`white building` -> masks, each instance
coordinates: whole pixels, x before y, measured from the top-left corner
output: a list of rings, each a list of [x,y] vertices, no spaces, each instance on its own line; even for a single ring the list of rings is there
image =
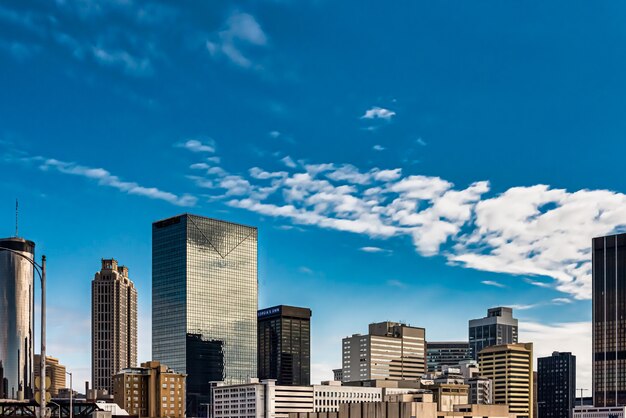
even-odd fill
[[[369,324],[369,331],[368,335],[357,334],[344,338],[342,342],[342,381],[347,382],[382,379],[399,380],[418,380],[426,371],[425,348],[425,329],[392,322]]]
[[[339,411],[339,403],[345,403],[374,402],[380,402],[383,398],[383,388],[378,388],[354,386],[341,386],[341,382],[334,381],[324,382],[320,385],[313,385],[314,397],[314,412],[334,412]]]
[[[573,418],[624,418],[625,416],[626,406],[616,407],[605,407],[583,406],[576,406],[573,410]]]

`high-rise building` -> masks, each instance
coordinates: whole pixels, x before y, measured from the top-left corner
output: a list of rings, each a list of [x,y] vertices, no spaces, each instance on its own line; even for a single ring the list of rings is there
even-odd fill
[[[576,373],[576,357],[569,352],[553,352],[551,356],[538,358],[537,363],[537,401],[538,409],[537,414],[538,418],[572,418],[572,412],[575,405]]]
[[[469,321],[469,342],[472,355],[474,360],[478,360],[478,354],[483,348],[495,345],[510,344],[516,344],[518,341],[518,320],[513,317],[512,308],[506,307],[497,307],[489,309],[486,317],[478,319],[473,319]]]
[[[428,372],[433,372],[442,371],[442,366],[457,366],[462,362],[472,359],[470,347],[468,342],[460,342],[426,342],[427,354],[427,366]]]
[[[137,362],[137,292],[128,275],[128,267],[119,265],[115,259],[101,259],[101,271],[96,273],[92,283],[92,384],[94,390],[107,390],[110,395],[113,389],[112,382],[112,377],[122,369],[136,366]]]
[[[626,363],[624,355],[626,349],[626,233],[594,238],[592,242],[592,318],[593,376],[592,380],[594,405],[598,407],[626,406]]]
[[[230,384],[241,383],[257,375],[257,228],[189,214],[185,214],[152,223],[153,246],[152,251],[152,353],[154,359],[168,365],[177,372],[187,374],[187,416],[198,416],[201,405],[210,403],[210,382],[224,381]]]
[[[356,334],[343,339],[342,380],[345,382],[381,379],[400,380],[418,380],[426,371],[425,340],[425,329],[394,322],[382,322],[369,325],[369,335]]]
[[[310,385],[310,327],[311,309],[281,305],[258,311],[258,379],[275,379],[277,385]]]
[[[35,243],[21,238],[10,238],[0,239],[0,247],[11,251],[0,251],[0,399],[30,399],[32,395],[33,378],[34,310],[34,272],[33,267],[28,260],[34,260]]]
[[[67,388],[66,383],[66,367],[59,363],[59,359],[50,356],[46,356],[46,377],[49,377],[52,382],[48,391],[52,397],[58,396],[60,388],[61,389]],[[41,356],[39,354],[35,354],[34,359],[34,373],[35,377],[40,377],[40,360]]]
[[[142,363],[140,367],[125,368],[113,377],[114,399],[116,404],[133,416],[156,418],[166,417],[171,418],[185,418],[185,375],[177,373],[156,361]]]
[[[517,344],[510,344],[490,346],[485,348],[479,352],[479,364],[482,377],[492,380],[494,389],[493,404],[508,404],[511,414],[517,414],[518,418],[533,418],[533,343],[519,343]]]

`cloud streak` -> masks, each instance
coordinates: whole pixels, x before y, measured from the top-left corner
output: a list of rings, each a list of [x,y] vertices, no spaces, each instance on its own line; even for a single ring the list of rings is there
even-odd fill
[[[543,185],[513,187],[500,194],[492,194],[489,181],[477,181],[461,188],[440,177],[404,174],[400,168],[390,169],[372,168],[364,170],[349,164],[322,163],[316,165],[284,156],[281,171],[267,171],[257,167],[245,175],[233,174],[218,166],[213,166],[195,180],[197,185],[223,192],[217,196],[230,206],[256,212],[263,215],[287,219],[294,223],[359,234],[378,239],[406,236],[411,238],[417,252],[424,256],[444,256],[450,264],[483,271],[513,274],[535,286],[552,287],[577,299],[589,299],[591,295],[591,276],[590,243],[592,237],[626,230],[626,195],[608,190],[581,190],[572,192]],[[485,281],[486,285],[496,286],[495,282]],[[568,303],[558,298],[553,303]]]

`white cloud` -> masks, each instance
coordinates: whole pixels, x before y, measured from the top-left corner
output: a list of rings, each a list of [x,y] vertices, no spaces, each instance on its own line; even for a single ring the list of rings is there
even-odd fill
[[[574,302],[572,300],[568,298],[564,298],[560,297],[561,298],[553,298],[552,301],[555,304],[570,304]]]
[[[361,119],[382,119],[388,121],[392,119],[396,114],[394,111],[376,106],[366,110],[366,111],[361,117]]]
[[[298,271],[305,274],[310,275],[312,275],[314,273],[313,270],[307,267],[303,266],[302,266],[298,268]]]
[[[233,63],[243,68],[249,68],[253,66],[253,62],[244,53],[242,49],[251,46],[265,46],[267,43],[267,37],[259,24],[253,16],[247,13],[235,12],[226,21],[225,28],[210,40],[207,40],[206,45],[207,49],[212,56],[224,55]]]
[[[176,146],[181,147],[193,152],[200,153],[200,152],[213,153],[215,152],[215,142],[212,140],[206,140],[203,142],[199,140],[195,139],[190,139],[184,142],[176,144]]]
[[[391,250],[384,249],[379,247],[369,246],[365,246],[367,247],[362,247],[358,250],[369,253],[379,253],[388,252]]]
[[[276,130],[269,132],[269,136],[273,138],[277,138],[282,134],[278,131],[274,131]]]
[[[228,205],[276,217],[291,219],[294,223],[362,234],[372,238],[410,236],[416,249],[423,256],[443,255],[452,264],[483,271],[513,274],[534,286],[554,288],[576,299],[591,298],[590,247],[592,237],[626,230],[626,194],[604,190],[581,190],[572,192],[543,185],[510,188],[502,193],[490,195],[489,181],[477,181],[466,187],[458,187],[448,180],[434,176],[404,174],[401,169],[383,169],[376,167],[365,170],[350,164],[296,162],[288,155],[280,161],[290,170],[271,172],[255,166],[248,175],[236,177],[242,193],[230,193],[234,198],[227,201]],[[225,178],[229,174],[219,167],[213,167],[202,181],[220,185],[213,177]]]
[[[377,144],[372,147],[373,150],[378,151],[384,151],[385,149],[386,148],[382,146]]]
[[[141,58],[134,56],[127,51],[119,49],[117,50],[109,50],[102,47],[93,47],[91,51],[96,61],[102,65],[121,68],[126,74],[137,76],[145,76],[153,74],[153,68],[150,60],[145,57],[141,57]]]
[[[481,281],[482,284],[489,286],[497,287],[501,288],[505,288],[506,286],[500,282],[488,280]]]
[[[180,195],[163,191],[154,187],[144,187],[135,182],[124,181],[102,168],[93,168],[81,165],[71,162],[66,162],[54,159],[46,159],[39,157],[35,157],[30,160],[38,162],[40,170],[55,170],[61,173],[79,176],[94,180],[100,185],[111,187],[128,194],[141,196],[164,201],[179,206],[193,206],[197,203],[197,198],[188,194]]]
[[[406,288],[407,287],[405,283],[395,279],[389,279],[391,280],[387,280],[387,285],[392,287],[396,287],[402,289]]]
[[[543,324],[532,322],[527,322],[520,320],[519,338],[520,342],[534,342],[534,358],[549,356],[555,351],[572,352],[577,358],[577,388],[584,388],[591,389],[591,372],[592,366],[591,361],[592,357],[591,348],[591,328],[592,326],[590,322],[577,322],[550,324]]]

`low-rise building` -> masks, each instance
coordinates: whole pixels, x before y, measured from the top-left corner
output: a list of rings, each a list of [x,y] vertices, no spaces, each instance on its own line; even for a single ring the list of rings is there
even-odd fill
[[[141,363],[141,367],[135,367],[124,369],[113,377],[114,397],[115,403],[132,415],[155,418],[156,417],[185,418],[185,401],[186,383],[184,374],[177,373],[156,361]]]
[[[66,388],[66,367],[60,363],[58,359],[50,356],[46,356],[46,377],[49,377],[51,381],[49,391],[52,397],[58,396],[61,389]],[[39,354],[34,354],[34,373],[35,377],[40,377],[40,364],[41,358]]]
[[[624,418],[626,415],[626,406],[606,407],[584,406],[576,406],[573,410],[573,418]]]

